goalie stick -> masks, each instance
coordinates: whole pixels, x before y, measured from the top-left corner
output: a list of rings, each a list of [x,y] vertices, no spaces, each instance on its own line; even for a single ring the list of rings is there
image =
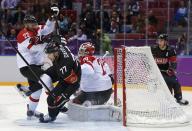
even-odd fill
[[[52,94],[50,90],[47,86],[41,79],[41,78],[36,75],[36,74],[32,69],[29,64],[23,56],[19,51],[10,41],[6,36],[6,35],[2,30],[1,28],[0,31],[7,41],[13,48],[18,54],[26,64],[29,68],[32,73],[35,77],[36,78],[41,82],[41,83],[47,90],[50,94],[51,97],[55,99],[54,95]]]
[[[110,51],[106,51],[104,55],[101,57],[104,58],[111,53],[108,52]]]
[[[192,73],[182,72],[176,72],[177,75],[192,75]]]

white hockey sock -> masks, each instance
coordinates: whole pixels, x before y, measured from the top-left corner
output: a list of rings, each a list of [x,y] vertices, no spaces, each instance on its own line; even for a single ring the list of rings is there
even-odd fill
[[[46,74],[43,74],[41,77],[41,79],[49,89],[51,91],[53,88],[53,86],[51,77]],[[42,86],[46,89],[43,85]],[[39,82],[40,84],[42,83],[40,82]]]
[[[35,111],[39,102],[40,97],[42,90],[39,90],[35,92],[30,95],[28,105],[28,110],[33,111]]]

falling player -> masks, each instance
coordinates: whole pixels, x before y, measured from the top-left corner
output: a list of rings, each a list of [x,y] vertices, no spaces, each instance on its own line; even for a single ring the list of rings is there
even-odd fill
[[[44,72],[41,68],[43,64],[44,58],[44,49],[45,45],[43,41],[44,38],[55,30],[55,21],[53,17],[50,17],[47,21],[45,25],[38,25],[37,21],[35,17],[31,15],[27,15],[24,19],[24,27],[19,33],[17,37],[18,49],[18,50],[27,62],[28,62],[29,66],[25,63],[19,54],[17,54],[17,64],[21,74],[28,80],[29,87],[21,86],[19,83],[17,86],[21,91],[25,92],[25,95],[29,96],[29,100],[27,113],[27,117],[30,118],[33,116],[38,116],[43,114],[38,112],[37,113],[36,108],[38,104],[41,92],[42,87],[40,83],[39,84],[39,79],[37,79],[31,71],[30,68],[31,68],[39,78]],[[51,10],[55,12],[59,13],[59,9],[56,7],[52,8],[51,6]],[[49,76],[45,75],[43,76],[49,79]]]
[[[40,122],[45,123],[54,121],[66,102],[68,102],[71,95],[77,91],[80,85],[81,73],[81,67],[79,63],[74,57],[74,56],[68,48],[68,47],[63,44],[60,36],[56,35],[57,36],[53,36],[51,40],[48,44],[45,49],[46,54],[47,54],[49,59],[53,62],[53,66],[52,66],[45,71],[46,74],[51,77],[52,82],[58,82],[51,92],[50,92],[53,96],[53,98],[50,94],[47,99],[48,107],[48,115],[45,116],[40,118]]]
[[[168,45],[168,36],[165,34],[160,34],[158,38],[158,45],[151,48],[152,52],[152,53],[157,64],[161,72],[164,79],[168,86],[168,87],[172,94],[174,90],[174,97],[175,97],[177,102],[181,105],[188,105],[188,101],[183,99],[182,98],[182,94],[181,87],[175,74],[176,66],[177,66],[176,57],[176,51],[172,47]]]

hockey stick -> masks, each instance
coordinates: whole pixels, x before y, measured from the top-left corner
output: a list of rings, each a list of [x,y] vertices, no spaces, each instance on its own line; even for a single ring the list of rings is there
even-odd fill
[[[36,74],[32,69],[29,64],[23,56],[19,51],[10,41],[6,36],[6,35],[2,30],[1,28],[0,31],[7,41],[13,48],[18,54],[27,65],[32,73],[35,77],[37,79],[41,82],[41,83],[47,90],[50,94],[51,97],[55,99],[54,95],[52,94],[50,90],[47,86],[41,79],[41,78],[36,75]]]
[[[182,72],[176,72],[177,75],[190,75],[188,76],[192,75],[192,73]]]
[[[192,75],[192,73],[182,72],[175,72],[176,75]],[[167,73],[167,70],[161,70],[159,71]]]
[[[111,53],[108,52],[110,51],[106,51],[104,55],[101,57],[104,58]]]

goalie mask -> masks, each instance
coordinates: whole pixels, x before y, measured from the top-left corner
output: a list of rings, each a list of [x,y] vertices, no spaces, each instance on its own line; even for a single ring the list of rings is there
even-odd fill
[[[81,44],[79,48],[78,55],[80,57],[88,55],[93,55],[95,51],[95,49],[94,45],[90,42],[86,42],[86,43]]]

